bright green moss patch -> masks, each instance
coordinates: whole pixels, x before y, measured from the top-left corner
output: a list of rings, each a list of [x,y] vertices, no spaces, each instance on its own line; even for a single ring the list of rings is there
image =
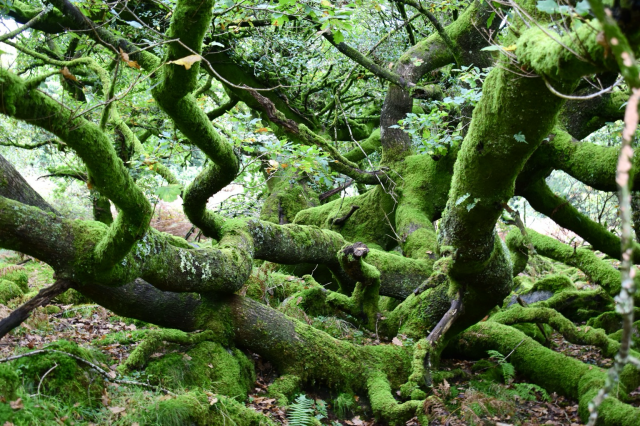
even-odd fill
[[[0,394],[4,399],[6,401],[13,401],[17,396],[16,392],[18,387],[20,383],[20,379],[17,373],[12,367],[5,363],[0,364]]]
[[[0,280],[12,281],[20,287],[21,291],[25,293],[29,291],[28,282],[28,276],[24,269],[20,269],[12,266],[13,265],[0,265]]]
[[[289,404],[290,398],[300,390],[301,384],[301,380],[299,376],[293,375],[284,375],[277,378],[269,387],[268,392],[269,396],[277,400],[278,405],[285,406]]]
[[[192,388],[197,387],[244,400],[255,379],[253,365],[245,355],[237,349],[228,350],[217,343],[206,341],[198,344],[184,353],[180,352],[169,353],[158,358],[152,358],[145,370],[146,374],[152,383],[158,383],[165,387],[174,389],[182,387]]]
[[[104,381],[101,375],[87,365],[65,354],[54,352],[49,352],[32,356],[20,358],[11,362],[11,367],[20,372],[25,390],[31,394],[36,393],[39,385],[41,393],[56,397],[71,404],[78,403],[84,405],[97,406],[101,404],[100,400],[104,386]],[[75,343],[64,340],[59,340],[47,346],[47,349],[52,349],[72,354],[99,365],[106,363],[106,357],[100,352],[80,347]],[[44,380],[41,379],[48,370],[49,372]]]
[[[20,286],[15,283],[11,281],[5,280],[0,280],[0,303],[5,304],[10,300],[23,295],[23,291]]]
[[[556,293],[566,290],[574,290],[576,289],[572,282],[570,278],[564,275],[549,275],[536,282],[531,290],[532,291],[550,291]]]

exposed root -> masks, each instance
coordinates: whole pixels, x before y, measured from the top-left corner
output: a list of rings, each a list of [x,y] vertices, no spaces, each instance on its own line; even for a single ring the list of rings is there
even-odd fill
[[[193,345],[208,340],[213,341],[217,341],[215,333],[211,330],[207,330],[197,334],[189,334],[180,330],[168,329],[162,329],[149,332],[147,336],[131,353],[127,360],[120,365],[119,369],[122,373],[143,367],[151,355],[165,342],[177,343],[183,345]]]
[[[541,345],[518,330],[494,321],[488,321],[474,325],[466,330],[448,350],[462,356],[478,359],[484,357],[489,349],[504,353],[512,352],[510,359],[516,370],[530,381],[543,387],[549,392],[555,392],[579,400],[579,414],[583,420],[587,420],[589,403],[605,383],[607,372],[601,369],[555,352]],[[628,388],[623,385],[616,395],[619,399],[608,397],[600,407],[599,424],[615,426],[624,425],[640,425],[640,409],[624,403],[620,399],[625,399]],[[636,376],[634,367],[628,364],[622,376],[627,378]],[[625,384],[638,385],[627,380]]]

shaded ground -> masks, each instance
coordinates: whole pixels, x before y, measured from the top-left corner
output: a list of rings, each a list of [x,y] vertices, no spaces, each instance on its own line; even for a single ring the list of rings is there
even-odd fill
[[[546,395],[540,389],[521,380],[516,371],[512,378],[503,378],[497,361],[443,360],[442,368],[449,374],[434,387],[434,397],[425,408],[433,417],[432,425],[540,425],[545,424],[580,426],[577,402],[554,394]],[[125,360],[147,332],[155,326],[117,316],[95,304],[76,305],[83,301],[72,295],[47,308],[41,308],[22,326],[13,332],[0,343],[0,356],[5,357],[31,349],[45,348],[50,343],[60,339],[72,341],[83,347],[94,347],[106,355],[108,361],[100,365],[106,370],[115,372],[116,367]],[[117,424],[124,414],[146,409],[151,402],[170,397],[159,392],[132,386],[118,385],[111,383],[102,398],[102,407],[97,408],[105,424]],[[363,396],[350,395],[351,401],[327,391],[317,392],[306,395],[327,410],[322,423],[329,425],[377,425]],[[248,407],[266,414],[280,424],[287,424],[286,407],[277,406],[275,399],[267,397],[267,387],[277,377],[277,373],[269,363],[256,354],[248,354],[256,367],[257,379],[246,403]],[[611,360],[602,357],[595,347],[572,345],[557,334],[551,336],[551,348],[595,366],[606,367],[611,366]],[[36,290],[52,282],[51,269],[34,259],[22,266],[29,276],[29,290]],[[87,424],[81,411],[51,403],[50,399],[41,398],[43,406],[49,404],[49,410],[59,410],[54,415],[56,422],[50,424]],[[394,344],[375,340],[375,335],[345,326],[341,337],[365,344]],[[10,252],[0,252],[0,260],[17,262],[21,260]],[[9,308],[14,308],[21,301],[19,297],[10,301]],[[414,419],[407,422],[408,426],[420,424]],[[326,324],[333,319],[320,319]],[[640,396],[640,388],[633,395]]]

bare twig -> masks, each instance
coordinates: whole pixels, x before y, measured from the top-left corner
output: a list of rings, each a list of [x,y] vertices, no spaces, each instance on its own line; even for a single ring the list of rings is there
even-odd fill
[[[108,372],[99,366],[92,362],[73,354],[55,349],[41,349],[18,355],[11,356],[0,360],[0,363],[6,362],[26,357],[34,356],[45,353],[59,353],[73,358],[80,362],[85,364],[94,369],[103,376],[105,380],[115,383],[129,385],[141,386],[162,391],[163,393],[175,396],[175,394],[169,390],[159,386],[155,386],[145,383],[130,380],[118,379],[114,378],[115,372]],[[50,372],[50,369],[45,375]]]

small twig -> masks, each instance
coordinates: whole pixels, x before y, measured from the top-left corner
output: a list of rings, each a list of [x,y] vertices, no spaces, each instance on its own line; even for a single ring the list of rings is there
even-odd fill
[[[37,395],[40,395],[40,391],[43,381],[49,373],[59,366],[58,365],[56,362],[53,367],[52,367],[46,372],[45,373],[40,380],[37,389]]]
[[[611,86],[589,95],[582,96],[566,95],[559,92],[550,84],[546,77],[543,76],[543,79],[548,89],[555,95],[564,99],[571,100],[577,100],[579,101],[592,99],[607,93],[611,92],[613,89],[624,81],[623,79],[619,79]]]
[[[508,355],[504,357],[505,362],[515,351],[526,339],[527,338],[525,338],[521,340]]]
[[[97,365],[85,359],[73,354],[53,349],[42,349],[18,355],[11,356],[0,360],[0,363],[11,361],[17,359],[38,355],[44,353],[57,353],[69,356],[89,366],[99,372],[106,380],[114,383],[141,386],[161,391],[170,395],[175,396],[175,394],[167,389],[140,382],[129,380],[117,379],[108,372]],[[48,374],[48,372],[44,375]]]

